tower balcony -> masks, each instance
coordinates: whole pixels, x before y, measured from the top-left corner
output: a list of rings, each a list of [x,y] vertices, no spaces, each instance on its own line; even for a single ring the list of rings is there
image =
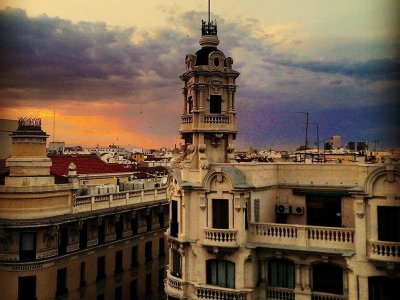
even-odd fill
[[[204,230],[204,238],[203,245],[209,246],[220,247],[232,247],[230,248],[238,247],[237,240],[237,230],[231,229],[221,229],[207,228],[205,229]]]
[[[355,251],[355,245],[354,239],[355,235],[355,230],[351,228],[328,227],[305,225],[283,224],[269,223],[254,223],[249,225],[251,230],[247,240],[251,243],[257,243],[276,244],[280,246],[284,245],[294,247],[307,247],[308,250],[311,247],[317,250],[329,250],[333,249],[341,251]]]
[[[212,300],[227,299],[248,300],[252,300],[251,295],[252,289],[235,289],[225,288],[217,286],[211,285],[195,285],[195,291],[193,299],[205,299]]]
[[[178,298],[182,298],[184,295],[185,291],[184,289],[185,285],[184,281],[180,278],[176,277],[172,275],[171,274],[170,270],[167,270],[167,274],[165,282],[165,290],[168,295],[173,296]]]
[[[384,241],[377,241],[369,240],[368,243],[368,255],[370,259],[375,260],[389,262],[400,262],[400,242]]]
[[[182,121],[180,129],[181,132],[188,131],[197,130],[204,131],[236,131],[234,119],[233,115],[229,114],[185,114],[181,116]]]

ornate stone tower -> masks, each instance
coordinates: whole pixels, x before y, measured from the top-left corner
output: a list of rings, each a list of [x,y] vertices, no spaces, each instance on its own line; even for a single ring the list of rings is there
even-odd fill
[[[202,48],[195,53],[186,55],[186,72],[179,77],[184,82],[183,93],[183,104],[182,123],[180,129],[181,136],[186,146],[186,152],[181,163],[182,169],[191,170],[207,170],[209,163],[225,163],[233,160],[234,141],[236,137],[237,130],[236,126],[235,95],[236,89],[235,80],[240,74],[232,69],[233,59],[225,56],[223,52],[218,50],[219,40],[217,34],[217,23],[209,20],[208,22],[202,21],[200,44]],[[187,172],[183,172],[183,178],[187,176]],[[197,174],[203,175],[204,171]]]

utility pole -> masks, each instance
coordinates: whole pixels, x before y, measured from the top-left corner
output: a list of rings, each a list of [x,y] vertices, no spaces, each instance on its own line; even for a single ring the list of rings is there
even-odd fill
[[[306,161],[306,156],[308,145],[308,125],[310,124],[309,121],[309,112],[295,112],[298,113],[305,114],[306,116],[306,124],[305,122],[306,126],[305,136],[304,153],[304,164]]]
[[[210,0],[208,0],[208,23],[210,23]]]

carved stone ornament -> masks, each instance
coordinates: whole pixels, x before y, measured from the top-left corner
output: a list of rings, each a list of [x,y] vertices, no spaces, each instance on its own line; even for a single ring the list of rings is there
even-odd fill
[[[186,69],[186,70],[191,71],[189,70],[193,70],[194,67],[197,59],[197,56],[192,54],[187,54],[185,59]]]

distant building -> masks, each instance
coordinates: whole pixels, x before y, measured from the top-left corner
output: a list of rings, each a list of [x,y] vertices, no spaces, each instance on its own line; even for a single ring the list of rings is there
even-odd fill
[[[10,135],[18,126],[18,121],[16,120],[0,119],[0,159],[3,159],[8,158],[11,154],[11,139]]]
[[[51,153],[60,154],[64,153],[65,149],[65,142],[50,142],[48,148],[48,152]]]
[[[338,135],[336,135],[332,137],[332,147],[334,150],[339,149],[342,147],[341,142],[341,137]]]
[[[40,119],[21,119],[17,130],[12,133],[12,155],[6,161],[7,172],[0,163],[0,268],[0,288],[1,300],[62,299],[148,299],[157,300],[162,299],[164,282],[167,243],[164,233],[168,225],[168,212],[166,186],[150,176],[146,175],[145,184],[137,185],[131,179],[135,174],[131,169],[128,173],[121,165],[107,165],[95,156],[63,155],[46,156],[46,141],[48,136],[41,128]],[[119,190],[118,179],[124,191]]]

